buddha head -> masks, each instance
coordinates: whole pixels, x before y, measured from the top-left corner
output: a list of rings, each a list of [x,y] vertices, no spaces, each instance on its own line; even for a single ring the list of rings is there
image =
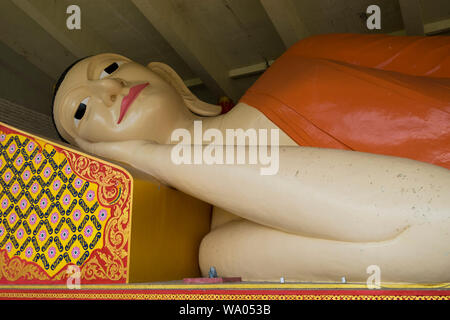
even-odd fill
[[[214,116],[220,114],[221,107],[205,103],[196,98],[173,69],[162,63],[155,62],[144,66],[120,55],[106,53],[85,58],[75,63],[64,72],[57,84],[54,98],[53,111],[54,120],[58,131],[64,139],[71,143],[76,145],[76,139],[91,142],[106,142],[136,140],[145,140],[160,143],[167,143],[170,139],[171,132],[175,129],[184,127],[198,116]]]

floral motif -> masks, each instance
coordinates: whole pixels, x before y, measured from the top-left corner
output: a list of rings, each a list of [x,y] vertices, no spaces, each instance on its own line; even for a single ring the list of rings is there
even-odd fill
[[[31,247],[27,247],[26,251],[25,252],[26,257],[29,258],[33,255],[33,248]]]
[[[56,212],[52,213],[52,214],[50,219],[53,224],[56,224],[58,222],[59,218],[59,216],[57,212]]]
[[[49,278],[41,268],[33,264],[29,264],[25,261],[17,257],[10,259],[8,258],[7,253],[0,250],[0,279],[6,279],[13,282],[17,281],[23,278],[27,279],[40,280],[48,280]]]
[[[20,208],[22,211],[25,210],[28,204],[28,201],[25,198],[21,199],[21,200],[19,204]]]
[[[7,209],[9,205],[9,200],[6,198],[4,198],[1,203],[2,209]]]
[[[10,171],[7,171],[4,176],[4,181],[8,183],[11,179],[12,177],[12,175]]]
[[[34,162],[37,166],[38,165],[42,162],[43,158],[42,154],[40,153],[39,153],[35,156],[34,161]]]
[[[28,181],[31,176],[31,174],[30,169],[29,171],[28,169],[24,171],[22,175],[22,178],[24,181]]]
[[[22,156],[18,156],[15,161],[16,166],[21,167],[24,161],[24,160]]]
[[[104,235],[105,241],[105,247],[113,254],[107,254],[100,251],[93,254],[90,258],[84,265],[82,269],[82,277],[87,280],[102,279],[108,279],[112,281],[117,281],[125,277],[126,261],[130,231],[130,226],[129,222],[130,214],[130,181],[125,174],[110,167],[106,166],[100,166],[97,161],[84,157],[79,156],[69,152],[63,151],[67,156],[75,173],[79,174],[85,179],[95,181],[100,184],[97,193],[97,201],[101,204],[105,204],[112,203],[118,196],[121,191],[120,198],[115,202],[108,220],[108,233]],[[120,191],[119,186],[123,189]]]
[[[100,221],[104,221],[107,217],[107,213],[106,209],[102,209],[99,211],[98,218]]]
[[[122,282],[126,281],[128,246],[130,228],[129,221],[130,216],[131,178],[120,169],[102,162],[46,143],[37,139],[26,137],[33,140],[22,146],[12,142],[4,152],[18,154],[13,163],[17,170],[25,165],[25,152],[31,159],[30,169],[25,168],[18,180],[27,183],[33,178],[31,187],[24,189],[25,194],[17,204],[21,208],[20,217],[24,215],[22,224],[13,232],[19,246],[24,243],[29,228],[33,231],[39,221],[39,231],[36,236],[41,247],[49,240],[49,230],[55,230],[53,244],[40,254],[45,254],[48,259],[54,259],[61,249],[56,241],[64,241],[63,246],[68,245],[70,259],[78,259],[83,255],[80,237],[92,239],[95,229],[90,223],[86,224],[83,210],[93,210],[91,202],[96,200],[95,208],[99,210],[96,216],[102,227],[100,239],[93,250],[88,250],[88,257],[81,266],[82,279],[87,282],[102,279]],[[54,271],[44,269],[40,259],[35,263],[29,263],[35,253],[34,244],[30,242],[24,251],[20,251],[15,242],[9,240],[0,250],[0,280],[15,281],[19,279],[23,283],[29,280],[40,280],[63,281],[67,276],[65,269],[67,263],[63,260]],[[47,186],[41,186],[42,178],[49,178],[53,175],[56,176],[49,187],[54,192],[48,193]],[[6,194],[0,202],[1,211],[7,210],[12,205]],[[15,173],[8,169],[0,178],[7,183],[14,178]],[[62,208],[54,199],[63,185],[68,188],[62,198],[57,198],[61,205],[68,205]],[[8,213],[7,220],[18,225],[19,218],[14,210]],[[13,194],[19,194],[22,184],[13,183],[9,190]],[[67,161],[57,176],[51,166],[60,165],[62,160]],[[63,182],[61,175],[76,176],[73,182]],[[0,220],[0,237],[4,237],[8,232]],[[51,202],[53,211],[49,217],[44,215]],[[38,171],[35,178],[31,172],[37,170],[45,162],[44,171]],[[90,186],[88,190],[82,189],[85,183]],[[38,207],[42,210],[43,217],[39,218],[37,213],[41,214]],[[0,167],[5,165],[4,160],[0,159]],[[74,229],[79,227],[82,220],[83,229]],[[22,143],[21,134],[17,134]],[[44,193],[43,198],[38,192]],[[80,193],[75,193],[72,187]],[[8,137],[3,134],[4,140]],[[77,200],[82,198],[85,202]]]
[[[47,252],[49,257],[49,258],[53,259],[54,258],[56,254],[56,250],[55,247],[51,246],[50,246]]]
[[[19,228],[17,231],[16,235],[19,240],[23,238],[24,234],[24,230],[23,228]]]
[[[38,237],[40,241],[45,241],[47,237],[47,234],[45,230],[41,230],[38,234]]]
[[[36,213],[35,215],[34,213],[30,215],[28,219],[29,224],[33,226],[37,222],[37,218]]]
[[[13,184],[13,185],[11,189],[11,192],[15,195],[19,192],[20,188],[19,184],[17,183]]]
[[[33,194],[37,193],[38,192],[40,187],[38,183],[33,183],[31,187],[31,190]]]
[[[89,202],[93,200],[94,200],[95,196],[95,192],[91,190],[87,192],[86,195],[86,200]]]
[[[92,236],[93,231],[93,227],[89,225],[85,227],[84,232],[85,237],[89,238],[90,237]]]
[[[81,217],[81,211],[78,209],[74,210],[74,211],[72,215],[74,221],[79,221],[79,220]]]
[[[64,205],[68,205],[70,203],[71,199],[70,195],[68,194],[67,194],[63,197],[63,201],[62,199]]]
[[[61,238],[64,242],[65,239],[66,241],[69,235],[69,233],[68,229],[64,228],[65,229],[62,229],[60,234]]]
[[[13,142],[8,149],[8,153],[12,154],[16,151],[17,147],[16,146]]]
[[[34,150],[35,144],[34,142],[30,141],[27,146],[27,148],[26,146],[28,152],[30,153]]]
[[[46,178],[49,178],[52,173],[52,171],[50,167],[46,167],[43,172],[43,176]]]
[[[71,255],[73,259],[77,259],[78,258],[80,254],[80,250],[78,246],[76,246],[72,249],[71,254]]]
[[[80,178],[76,178],[74,182],[74,187],[77,189],[81,188],[82,184],[83,186],[83,182]]]
[[[41,209],[44,210],[46,207],[47,209],[48,202],[49,201],[45,198],[42,198],[39,203]]]
[[[12,212],[9,217],[8,221],[10,225],[16,224],[15,223],[17,219],[17,216],[15,212]]]
[[[52,187],[54,191],[58,191],[61,186],[61,181],[59,179],[55,179],[52,185]]]

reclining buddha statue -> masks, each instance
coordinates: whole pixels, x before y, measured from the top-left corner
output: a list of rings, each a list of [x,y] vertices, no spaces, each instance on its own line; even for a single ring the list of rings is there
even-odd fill
[[[315,36],[299,41],[274,62],[244,95],[231,111],[221,115],[221,107],[201,101],[190,92],[181,79],[168,65],[154,62],[144,66],[118,54],[100,54],[79,60],[63,73],[56,89],[53,108],[56,127],[64,139],[88,152],[132,166],[168,185],[214,205],[211,231],[204,237],[199,250],[201,272],[206,276],[211,265],[223,276],[239,276],[248,281],[275,281],[283,277],[288,281],[339,281],[343,276],[348,281],[366,281],[368,266],[379,266],[382,282],[421,283],[442,283],[450,280],[450,37],[407,37],[379,35],[332,34]],[[177,164],[170,158],[174,147],[173,132],[178,128],[193,134],[199,120],[204,130],[213,129],[225,136],[228,129],[279,130],[278,169],[275,174],[263,175],[255,164],[243,163],[232,165],[220,162]],[[239,143],[236,147],[250,154],[252,146]]]

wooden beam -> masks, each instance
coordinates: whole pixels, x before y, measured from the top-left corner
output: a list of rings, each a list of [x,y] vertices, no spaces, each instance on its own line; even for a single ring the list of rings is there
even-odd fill
[[[404,26],[405,27],[406,35],[416,36],[419,35],[425,35],[425,30],[422,15],[422,11],[420,3],[420,0],[399,0],[399,3],[402,17]]]
[[[311,35],[297,14],[297,10],[292,0],[260,0],[261,3],[281,38],[286,48],[288,48],[301,39]]]
[[[183,81],[185,85],[189,88],[189,87],[193,87],[201,85],[203,85],[203,83],[201,79],[199,78],[191,78],[193,79],[188,79]]]
[[[229,77],[235,79],[250,76],[264,72],[274,61],[275,60],[269,60],[269,61],[243,67],[233,69],[229,71]]]
[[[246,40],[244,45],[246,49],[242,46],[239,51],[249,51],[248,58],[246,61],[235,65],[240,65],[251,64],[258,60],[265,61],[278,57],[285,52],[285,47],[278,33],[273,26],[272,22],[268,18],[264,8],[257,0],[222,0],[223,5],[227,8],[230,16],[229,20],[239,27],[243,34],[235,36],[239,38],[245,35]]]
[[[228,76],[233,79],[236,79],[249,76],[255,75],[264,72],[275,60],[270,60],[267,62],[263,62],[256,64],[232,69],[228,71]],[[203,83],[200,78],[195,78],[191,79],[184,80],[185,85],[188,87],[193,87],[204,84]]]
[[[0,97],[21,105],[44,114],[51,115],[51,106],[52,94],[54,82],[55,81],[22,56],[18,54],[5,44],[0,41]],[[0,116],[2,111],[0,111]]]
[[[64,47],[76,57],[81,58],[90,55],[107,52],[113,52],[112,47],[93,31],[82,23],[81,30],[69,30],[66,25],[66,20],[69,15],[65,13],[68,5],[65,1],[53,1],[51,5],[45,0],[13,0],[11,1],[38,24]],[[83,9],[81,6],[81,15],[83,15]]]
[[[196,25],[195,21],[187,21],[184,17],[179,8],[175,6],[172,1],[162,0],[131,0],[135,5],[155,28],[198,76],[207,87],[214,93],[218,95],[226,95],[236,101],[240,96],[240,91],[228,76],[228,69],[220,57],[215,47],[208,42],[202,35],[202,31],[200,26]]]
[[[443,19],[445,20],[441,20],[425,24],[424,26],[424,30],[426,35],[431,35],[438,34],[438,33],[450,30],[450,19]],[[388,34],[392,35],[396,35],[399,36],[403,35],[407,35],[406,29],[402,29]]]
[[[57,79],[63,70],[77,58],[66,49],[20,9],[14,5],[12,1],[0,1],[0,40],[11,49],[41,70],[52,79]]]
[[[442,20],[441,20],[425,24],[424,26],[425,34],[430,35],[437,34],[441,32],[450,31],[450,18]]]

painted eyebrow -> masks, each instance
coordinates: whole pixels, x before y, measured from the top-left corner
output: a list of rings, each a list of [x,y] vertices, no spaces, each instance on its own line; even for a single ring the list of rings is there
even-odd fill
[[[111,64],[115,62],[120,61],[130,62],[131,60],[125,57],[113,55],[114,56],[102,57],[93,57],[93,58],[89,63],[87,69],[87,79],[90,80],[96,80],[97,78],[95,73],[99,70],[97,70],[98,64],[103,63],[107,61],[111,61]],[[105,65],[105,67],[109,66],[110,65]]]
[[[68,99],[73,93],[75,91],[84,86],[81,84],[73,88],[68,89],[64,96],[63,96],[61,100],[64,103],[61,105],[65,105]],[[86,80],[90,80],[89,77],[89,70],[92,63],[92,61],[89,61],[87,66],[86,67],[85,72]],[[63,81],[63,84],[67,79],[70,74],[70,71],[73,71],[73,67],[72,70],[70,70]],[[89,59],[92,57],[89,57],[85,59]],[[83,62],[84,60],[80,61]]]
[[[128,62],[130,61],[126,58],[119,56],[106,57],[102,57],[94,56],[95,57],[90,57],[90,61],[88,63],[86,67],[86,71],[85,73],[87,81],[94,79],[94,74],[96,70],[97,64],[106,61],[111,60],[109,61],[114,61],[114,59],[119,60],[123,60]],[[62,103],[60,112],[62,112],[67,116],[67,110],[65,110],[64,106],[73,104],[69,102],[71,102],[76,99],[72,97],[73,93],[87,85],[86,84],[82,84],[74,88],[69,89],[61,100],[64,103]],[[75,115],[76,109],[84,98],[80,98],[82,99],[77,99],[75,109],[70,112],[72,118]]]
[[[97,64],[109,60],[115,62],[114,60],[119,60],[127,62],[132,62],[132,60],[122,56],[116,55],[106,57],[100,57],[96,56],[85,58],[90,60],[87,65],[86,70],[86,80],[90,80],[94,79],[94,75]],[[62,102],[59,108],[59,112],[63,114],[63,117],[67,117],[68,113],[64,106],[71,105],[71,99],[75,99],[71,97],[75,91],[81,88],[86,85],[80,85],[76,87],[69,89],[61,100]],[[70,112],[72,119],[75,114],[76,109]],[[77,109],[83,98],[77,102],[76,107]]]
[[[62,100],[62,104],[60,106],[60,114],[68,121],[72,121],[79,106],[81,102],[84,98],[77,98],[75,97],[76,91],[84,87],[82,85],[75,88],[72,88],[66,95]],[[73,104],[76,106],[72,107],[72,105]],[[74,102],[76,103],[71,103]]]

